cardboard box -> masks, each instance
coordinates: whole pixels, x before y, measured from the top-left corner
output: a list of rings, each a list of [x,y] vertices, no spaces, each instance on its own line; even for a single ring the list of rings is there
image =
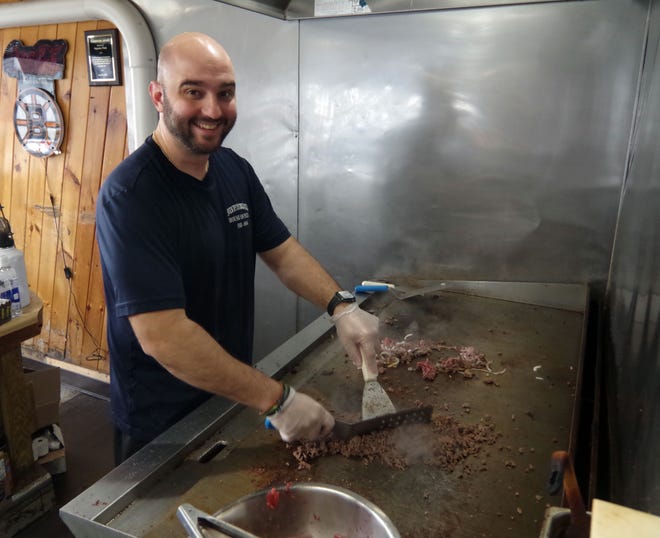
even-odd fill
[[[56,367],[50,367],[32,371],[25,371],[25,380],[31,384],[34,396],[36,417],[35,431],[59,422],[60,386],[60,369]]]

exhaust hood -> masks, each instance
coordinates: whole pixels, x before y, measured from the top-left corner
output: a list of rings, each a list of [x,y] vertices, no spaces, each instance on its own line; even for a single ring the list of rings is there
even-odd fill
[[[378,13],[393,13],[430,10],[436,10],[522,4],[538,4],[577,0],[312,0],[215,0],[220,2],[286,20],[342,16],[364,15]]]

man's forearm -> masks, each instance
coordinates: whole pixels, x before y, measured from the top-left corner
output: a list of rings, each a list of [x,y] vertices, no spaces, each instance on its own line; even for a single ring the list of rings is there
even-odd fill
[[[261,411],[267,410],[281,395],[281,385],[254,368],[234,358],[199,325],[186,317],[182,309],[136,315],[130,318],[131,323],[145,352],[153,357],[173,375],[191,385],[206,391],[225,397]]]
[[[290,238],[283,245],[260,255],[264,261],[288,289],[324,310],[335,292],[342,288],[311,254],[294,239]]]

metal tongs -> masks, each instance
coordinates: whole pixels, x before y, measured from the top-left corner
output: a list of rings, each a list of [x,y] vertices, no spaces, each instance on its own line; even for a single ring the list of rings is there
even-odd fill
[[[259,537],[243,529],[232,524],[214,517],[196,508],[189,504],[181,504],[177,510],[177,517],[191,538],[205,538],[199,527],[209,528],[222,533],[230,538],[259,538]]]
[[[570,511],[570,524],[563,535],[567,538],[588,538],[590,534],[589,524],[590,522],[589,517],[586,512],[583,500],[569,454],[565,451],[556,451],[552,453],[551,470],[547,486],[549,494],[554,495],[558,493],[563,485],[565,497]]]

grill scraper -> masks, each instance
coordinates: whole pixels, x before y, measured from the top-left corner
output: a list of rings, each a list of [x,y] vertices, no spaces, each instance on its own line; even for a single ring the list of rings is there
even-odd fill
[[[344,441],[358,435],[362,435],[376,431],[397,427],[404,424],[421,423],[430,422],[432,414],[433,406],[425,406],[382,415],[355,423],[349,423],[336,420],[335,425],[332,431],[332,436],[339,440]]]

